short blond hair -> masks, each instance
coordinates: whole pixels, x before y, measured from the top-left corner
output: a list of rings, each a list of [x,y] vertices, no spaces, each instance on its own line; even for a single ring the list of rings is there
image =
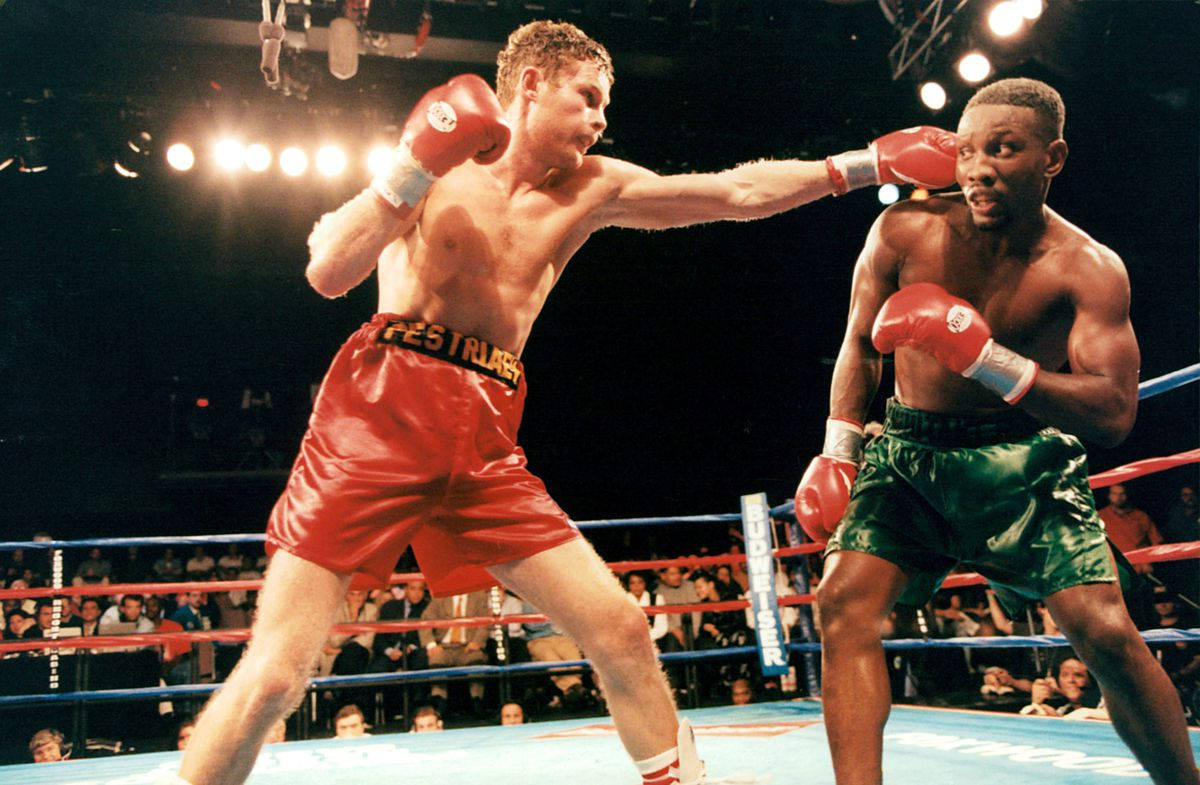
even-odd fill
[[[511,33],[504,48],[497,57],[498,68],[496,82],[497,96],[501,105],[507,107],[516,96],[521,71],[529,65],[540,69],[548,80],[553,80],[561,68],[575,62],[594,63],[612,81],[614,77],[611,57],[605,47],[588,36],[576,26],[569,23],[540,20],[523,25]]]

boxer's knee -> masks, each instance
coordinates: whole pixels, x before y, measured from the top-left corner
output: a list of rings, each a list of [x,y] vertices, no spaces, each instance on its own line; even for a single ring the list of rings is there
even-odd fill
[[[816,603],[820,613],[822,642],[827,645],[876,643],[879,639],[882,617],[875,603],[864,597],[847,584],[833,581],[822,581],[816,593]]]
[[[628,659],[642,659],[653,656],[653,652],[646,615],[638,606],[624,597],[612,603],[608,613],[597,616],[604,621],[590,631],[586,642],[580,642],[588,656],[594,659],[609,661]]]

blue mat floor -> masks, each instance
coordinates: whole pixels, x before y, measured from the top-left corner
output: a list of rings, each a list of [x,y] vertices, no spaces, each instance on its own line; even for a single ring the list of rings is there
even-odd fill
[[[424,734],[389,734],[349,740],[332,739],[284,743],[264,748],[250,781],[251,785],[441,785],[456,783],[501,785],[637,783],[638,779],[609,722],[585,719],[502,727],[471,728]],[[895,706],[885,732],[885,781],[902,785],[1027,785],[1032,782],[1091,783],[1149,780],[1108,723],[1027,717],[1005,714]],[[833,785],[819,702],[800,700],[683,712],[695,724],[701,756],[706,760],[711,782]],[[169,752],[96,759],[0,767],[0,783],[17,785],[151,785],[163,773],[177,770],[179,753]],[[1192,750],[1200,753],[1200,733],[1192,731]]]

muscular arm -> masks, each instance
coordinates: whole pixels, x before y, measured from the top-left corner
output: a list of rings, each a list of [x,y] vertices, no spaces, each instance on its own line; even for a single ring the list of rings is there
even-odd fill
[[[882,358],[871,342],[871,328],[876,315],[884,302],[898,287],[897,277],[900,255],[886,238],[889,232],[902,218],[890,210],[881,214],[872,227],[854,269],[847,327],[834,369],[830,393],[830,417],[863,423],[871,402],[877,392],[881,376]]]
[[[1096,255],[1096,263],[1074,281],[1072,293],[1075,316],[1068,338],[1067,352],[1070,372],[1062,373],[1041,370],[1032,388],[1019,404],[1037,418],[1103,446],[1110,447],[1120,443],[1133,427],[1137,408],[1137,378],[1140,362],[1139,349],[1129,317],[1130,298],[1128,277],[1119,258],[1107,249],[1088,248],[1085,252]]]
[[[314,227],[308,239],[310,259],[306,269],[306,276],[310,284],[318,293],[331,298],[341,296],[369,277],[385,247],[406,234],[415,224],[423,203],[402,212],[387,207],[367,188],[333,212],[324,215]]]
[[[601,176],[611,183],[609,195],[595,215],[596,228],[607,226],[648,229],[665,229],[721,220],[749,220],[773,215],[831,194],[833,189],[824,162],[796,161],[766,161],[744,164],[723,172],[661,176],[649,170],[617,159],[599,158]]]

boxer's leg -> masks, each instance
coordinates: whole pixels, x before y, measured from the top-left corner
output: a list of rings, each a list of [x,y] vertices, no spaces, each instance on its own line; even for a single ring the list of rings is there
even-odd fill
[[[825,571],[817,590],[816,603],[821,616],[823,713],[836,779],[839,785],[878,785],[882,780],[882,733],[891,705],[891,693],[881,635],[881,626],[908,582],[906,574],[896,565],[882,558],[863,552],[840,550],[826,556]]]
[[[249,647],[221,689],[213,696],[200,716],[183,758],[179,777],[192,785],[239,785],[249,775],[266,734],[273,724],[292,710],[303,696],[303,687],[326,639],[337,609],[347,592],[350,576],[335,573],[280,549],[272,558],[258,601],[258,611]]]
[[[1064,589],[1045,598],[1046,605],[1055,621],[1099,684],[1115,729],[1156,783],[1178,785],[1200,783],[1189,740],[1183,709],[1177,691],[1142,639],[1129,616],[1117,583],[1090,583]]]
[[[605,698],[625,748],[636,762],[650,759],[676,747],[678,727],[674,703],[650,637],[645,614],[623,590],[588,542],[578,538],[520,560],[488,568],[493,575],[549,618],[580,645],[604,683]]]

